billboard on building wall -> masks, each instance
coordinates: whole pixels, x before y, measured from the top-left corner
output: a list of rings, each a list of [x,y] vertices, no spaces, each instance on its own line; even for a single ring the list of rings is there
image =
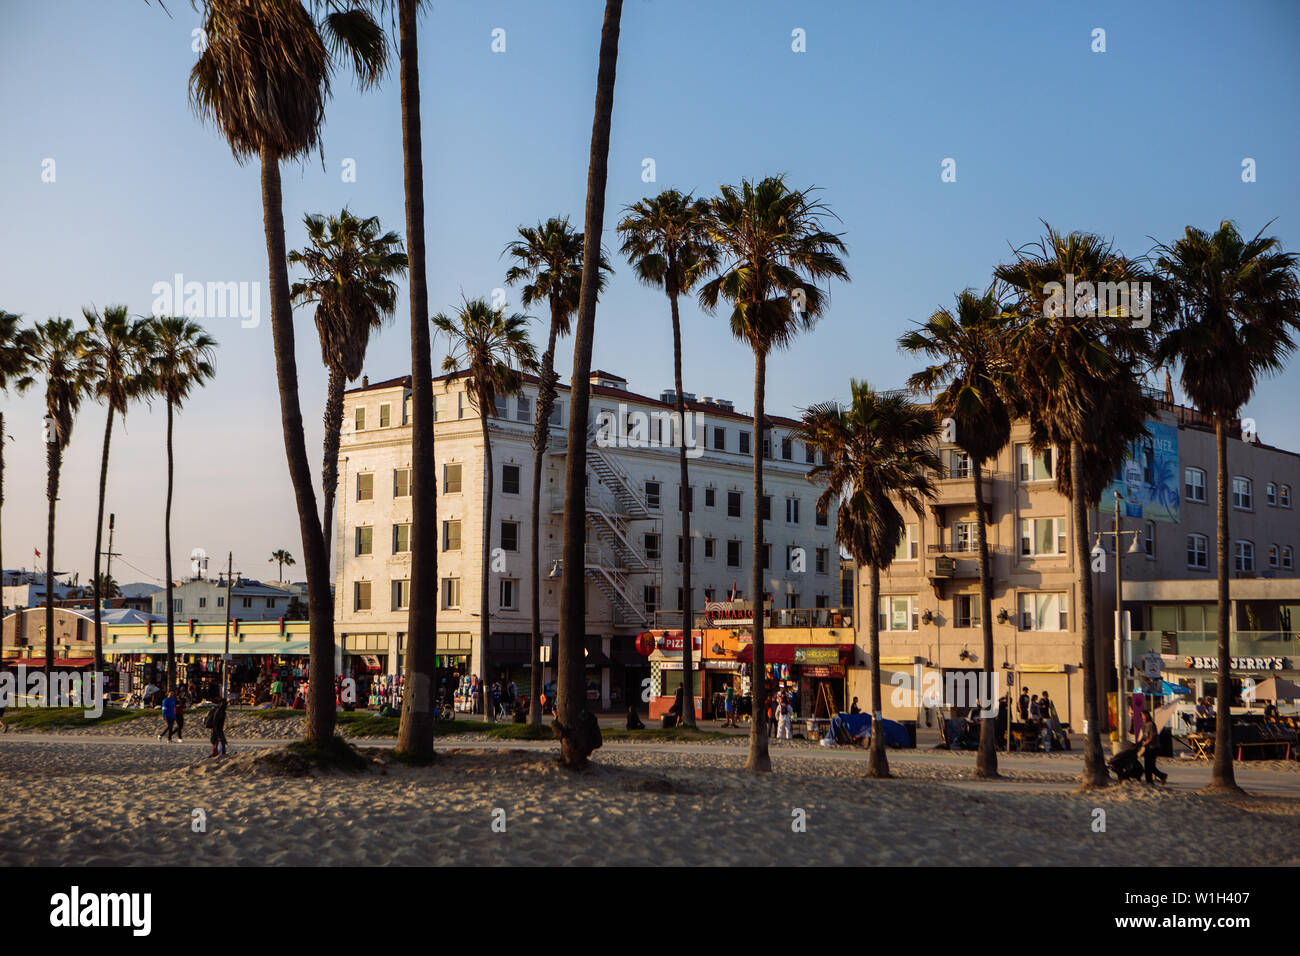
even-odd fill
[[[1103,492],[1098,508],[1105,512],[1113,506],[1113,492],[1118,491],[1123,497],[1123,514],[1127,517],[1160,522],[1177,523],[1180,518],[1180,473],[1177,428],[1149,420],[1147,427],[1149,434],[1133,443],[1118,474]]]

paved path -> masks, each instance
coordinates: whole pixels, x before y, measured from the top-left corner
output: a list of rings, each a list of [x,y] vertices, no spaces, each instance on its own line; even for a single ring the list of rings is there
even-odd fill
[[[107,747],[128,746],[194,750],[196,757],[207,753],[210,745],[205,738],[195,738],[182,743],[161,743],[137,736],[79,735],[29,733],[16,733],[0,736],[0,747],[33,743]],[[1300,771],[1259,769],[1239,764],[1236,769],[1237,782],[1246,790],[1256,795],[1300,798]],[[743,737],[734,743],[698,744],[667,741],[638,743],[612,742],[604,744],[604,751],[685,755],[716,751],[741,756],[745,751]],[[1083,764],[1080,751],[1051,756],[1015,754],[999,754],[999,766],[1003,769],[1079,775]],[[974,771],[975,753],[919,749],[912,751],[890,751],[890,766],[905,777],[908,766],[932,765],[936,761]],[[866,750],[858,748],[814,748],[802,745],[784,746],[774,743],[769,752],[777,759],[866,763]],[[987,781],[973,779],[943,780],[947,785],[973,791],[1003,791],[1070,792],[1076,783],[1025,780]],[[1165,758],[1160,765],[1169,775],[1169,789],[1191,792],[1206,786],[1211,776],[1209,763]],[[437,748],[555,751],[556,745],[551,741],[463,739],[455,735],[438,739]],[[232,740],[234,750],[269,748],[288,742],[279,739]],[[393,748],[396,738],[352,738],[352,742],[361,747]]]

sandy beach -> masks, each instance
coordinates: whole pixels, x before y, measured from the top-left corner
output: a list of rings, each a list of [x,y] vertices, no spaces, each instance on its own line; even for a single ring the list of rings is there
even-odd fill
[[[744,750],[738,743],[716,747],[611,745],[597,752],[590,771],[574,775],[555,766],[552,745],[446,744],[433,767],[415,768],[392,762],[384,749],[368,749],[372,769],[362,774],[273,775],[257,758],[269,749],[260,743],[242,744],[226,760],[205,760],[206,745],[11,734],[0,740],[0,865],[443,865],[452,864],[537,865],[978,865],[1206,865],[1208,833],[1231,846],[1242,861],[1300,865],[1300,798],[1273,794],[1234,800],[1203,797],[1185,787],[1153,788],[1130,784],[1087,796],[1071,793],[1079,767],[1077,755],[1006,760],[1004,781],[974,783],[971,754],[890,754],[900,780],[864,780],[861,753],[774,750],[774,773],[758,778],[743,771]],[[1093,831],[1097,808],[1106,813],[1105,832]],[[1295,778],[1284,772],[1270,775],[1290,785]]]

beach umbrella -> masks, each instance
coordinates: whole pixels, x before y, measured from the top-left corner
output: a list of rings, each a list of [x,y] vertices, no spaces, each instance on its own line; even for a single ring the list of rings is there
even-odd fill
[[[1161,681],[1161,687],[1160,691],[1163,696],[1168,696],[1191,695],[1191,689],[1185,686],[1172,683],[1168,681]]]
[[[1300,686],[1284,678],[1271,677],[1255,685],[1252,696],[1254,700],[1293,700],[1300,699]]]
[[[1195,726],[1195,707],[1188,702],[1180,700],[1176,700],[1156,708],[1152,715],[1153,720],[1158,730],[1163,730],[1172,723],[1175,735],[1185,733]],[[1177,720],[1181,716],[1183,720]]]

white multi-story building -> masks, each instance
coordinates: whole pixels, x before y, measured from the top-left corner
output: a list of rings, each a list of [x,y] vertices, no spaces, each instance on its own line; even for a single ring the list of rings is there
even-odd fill
[[[673,443],[674,392],[656,399],[629,391],[625,378],[598,371],[592,373],[588,455],[586,571],[589,697],[610,708],[626,700],[649,669],[634,649],[635,635],[653,625],[679,627],[682,606],[678,447]],[[528,377],[521,393],[502,397],[488,422],[495,471],[490,554],[483,555],[484,443],[480,422],[460,374],[435,379],[438,534],[438,651],[442,667],[496,678],[506,673],[522,686],[527,676],[531,627],[530,520],[536,378]],[[346,394],[335,537],[336,623],[346,671],[399,672],[410,599],[411,443],[409,377],[359,387]],[[752,416],[736,412],[730,402],[687,395],[686,443],[690,453],[692,580],[695,608],[734,595],[749,598],[752,519]],[[818,518],[814,505],[820,489],[808,481],[809,451],[789,436],[794,420],[769,415],[765,449],[765,597],[776,607],[836,607],[840,602],[839,559],[833,539],[834,515]],[[561,384],[543,467],[541,503],[541,631],[546,640],[558,632],[564,474],[569,420],[568,389]],[[480,584],[485,558],[490,569],[487,642],[480,614]]]

